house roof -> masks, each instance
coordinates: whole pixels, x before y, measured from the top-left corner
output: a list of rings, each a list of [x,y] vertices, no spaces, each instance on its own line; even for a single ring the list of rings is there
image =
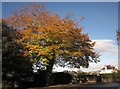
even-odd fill
[[[113,66],[109,65],[106,65],[100,70],[104,70],[106,66],[107,70],[108,69],[118,70]]]

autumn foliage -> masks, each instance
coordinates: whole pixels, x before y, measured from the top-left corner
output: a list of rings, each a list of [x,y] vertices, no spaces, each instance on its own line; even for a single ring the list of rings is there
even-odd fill
[[[88,67],[90,61],[91,62],[97,62],[98,60],[99,55],[95,52],[93,48],[95,43],[90,40],[87,34],[82,33],[83,28],[78,26],[78,23],[68,17],[62,18],[57,14],[52,13],[49,11],[45,9],[43,4],[38,5],[32,4],[33,5],[28,5],[28,6],[19,10],[14,11],[13,15],[8,18],[5,18],[5,21],[11,26],[15,29],[17,29],[17,32],[22,36],[15,41],[20,44],[24,47],[21,51],[23,55],[29,58],[31,62],[36,63],[40,62],[45,65],[50,67],[50,64],[52,69],[53,65],[54,64],[60,65],[62,66],[69,65],[73,67],[79,67],[77,68],[81,67],[79,66]]]

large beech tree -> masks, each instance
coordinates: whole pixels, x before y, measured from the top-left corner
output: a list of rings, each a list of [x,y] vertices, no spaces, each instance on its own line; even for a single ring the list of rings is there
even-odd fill
[[[5,19],[6,22],[15,29],[22,35],[21,39],[18,39],[15,41],[19,43],[25,48],[20,51],[24,54],[23,55],[29,58],[31,62],[36,63],[37,65],[38,62],[41,63],[46,66],[46,80],[48,81],[50,77],[51,72],[54,64],[61,66],[68,66],[75,67],[79,68],[80,66],[87,67],[88,67],[90,61],[91,62],[98,62],[98,59],[99,55],[95,52],[93,48],[95,43],[90,40],[88,34],[86,34],[82,33],[82,27],[78,26],[78,23],[72,19],[71,19],[68,17],[62,18],[57,14],[52,13],[44,8],[44,5],[42,4],[38,5],[32,4],[24,8],[14,11],[13,15],[10,17]]]

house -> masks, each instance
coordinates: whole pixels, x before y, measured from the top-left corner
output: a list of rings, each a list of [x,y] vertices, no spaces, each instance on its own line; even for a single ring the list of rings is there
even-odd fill
[[[109,65],[105,65],[99,72],[101,74],[108,74],[119,71],[113,66]]]

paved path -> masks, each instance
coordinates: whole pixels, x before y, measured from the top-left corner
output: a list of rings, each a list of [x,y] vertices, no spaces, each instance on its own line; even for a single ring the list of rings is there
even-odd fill
[[[47,87],[43,87],[39,88],[41,87],[35,88],[28,88],[31,89],[120,89],[120,83],[98,83],[96,84],[73,84],[61,85],[51,86]]]

